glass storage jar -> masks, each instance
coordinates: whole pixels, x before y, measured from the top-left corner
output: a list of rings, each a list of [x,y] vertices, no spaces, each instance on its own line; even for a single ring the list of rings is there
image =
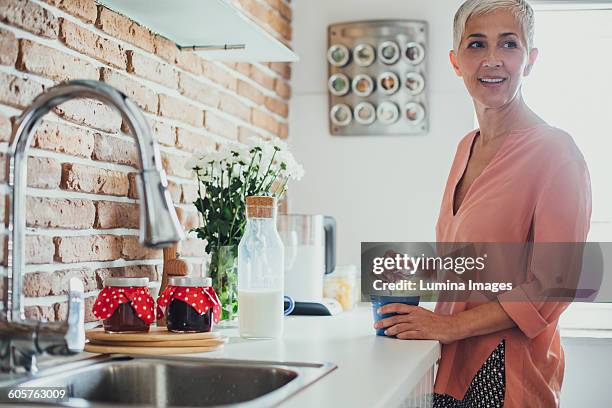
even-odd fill
[[[363,43],[357,45],[354,49],[353,53],[355,61],[359,66],[364,67],[370,66],[374,62],[375,58],[375,51],[372,45]]]
[[[340,67],[344,66],[349,62],[350,56],[350,52],[347,47],[341,44],[334,44],[328,49],[327,58],[329,63],[335,66]]]
[[[213,328],[213,324],[219,322],[221,304],[212,286],[212,278],[194,277],[173,277],[168,280],[168,285],[158,299],[158,311],[161,315],[166,314],[167,330],[174,332],[210,332]]]
[[[330,113],[330,117],[333,124],[337,126],[345,126],[349,124],[352,120],[352,113],[351,109],[348,105],[344,104],[337,104],[332,107]]]
[[[103,327],[106,332],[120,333],[133,332],[148,332],[150,326],[155,320],[155,314],[154,301],[149,292],[148,286],[149,278],[115,278],[106,278],[104,282],[104,287],[98,296],[92,310],[93,314],[98,318],[103,320]]]
[[[353,78],[352,87],[356,95],[363,97],[369,96],[373,91],[374,87],[374,83],[371,77],[365,74],[358,74]]]

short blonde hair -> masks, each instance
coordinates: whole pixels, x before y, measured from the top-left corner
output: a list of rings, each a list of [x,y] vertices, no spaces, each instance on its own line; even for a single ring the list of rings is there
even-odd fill
[[[465,30],[466,23],[471,16],[478,16],[493,12],[502,9],[512,11],[523,31],[524,37],[527,42],[528,52],[534,47],[535,18],[533,9],[529,3],[525,0],[466,0],[460,7],[456,13],[454,18],[453,37],[453,46],[455,53],[457,53]]]

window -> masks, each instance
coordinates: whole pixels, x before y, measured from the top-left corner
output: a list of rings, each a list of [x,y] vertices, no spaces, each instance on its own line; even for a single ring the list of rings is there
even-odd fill
[[[609,179],[612,174],[612,162],[609,157],[612,150],[612,128],[610,121],[612,114],[612,55],[609,51],[612,47],[612,10],[591,10],[573,11],[538,11],[536,17],[536,34],[535,43],[540,52],[532,73],[526,78],[523,94],[528,105],[549,123],[570,132],[584,155],[590,169],[593,194],[593,221],[597,223],[611,223],[607,238],[612,241],[612,184]]]
[[[528,105],[539,115],[550,124],[565,130],[571,134],[585,156],[591,175],[593,202],[592,224],[589,241],[612,241],[612,158],[612,56],[612,10],[575,10],[576,2],[563,2],[565,10],[552,10],[540,7],[536,12],[536,31],[535,44],[540,52],[532,73],[526,78],[523,88],[523,95]],[[560,323],[562,328],[597,329],[612,329],[612,304],[600,304],[574,303],[562,316]],[[610,281],[612,277],[604,276],[604,280]]]

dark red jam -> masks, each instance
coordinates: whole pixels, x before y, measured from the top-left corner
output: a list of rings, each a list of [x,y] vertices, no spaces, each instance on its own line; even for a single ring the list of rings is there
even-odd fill
[[[113,313],[109,318],[103,320],[103,327],[106,332],[149,332],[149,325],[139,318],[131,305],[131,302],[119,304]]]
[[[147,286],[149,282],[148,278],[107,277],[104,281],[104,288],[100,291],[92,308],[92,314],[103,321],[104,330],[108,332],[148,332],[150,324],[155,321],[155,303],[150,294]]]
[[[174,332],[206,332],[211,331],[213,319],[213,308],[211,307],[208,311],[201,315],[190,305],[179,299],[172,299],[167,308],[167,330]]]

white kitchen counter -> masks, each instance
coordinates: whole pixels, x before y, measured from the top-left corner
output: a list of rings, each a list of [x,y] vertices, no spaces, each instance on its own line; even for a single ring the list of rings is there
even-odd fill
[[[421,380],[432,368],[440,356],[440,347],[438,341],[408,341],[376,336],[372,326],[373,322],[370,304],[336,316],[292,316],[286,318],[284,338],[276,340],[248,340],[239,338],[237,329],[222,329],[223,334],[230,338],[229,343],[220,351],[198,354],[202,357],[297,362],[333,362],[338,368],[289,399],[283,406],[291,407],[392,407],[401,405]]]

